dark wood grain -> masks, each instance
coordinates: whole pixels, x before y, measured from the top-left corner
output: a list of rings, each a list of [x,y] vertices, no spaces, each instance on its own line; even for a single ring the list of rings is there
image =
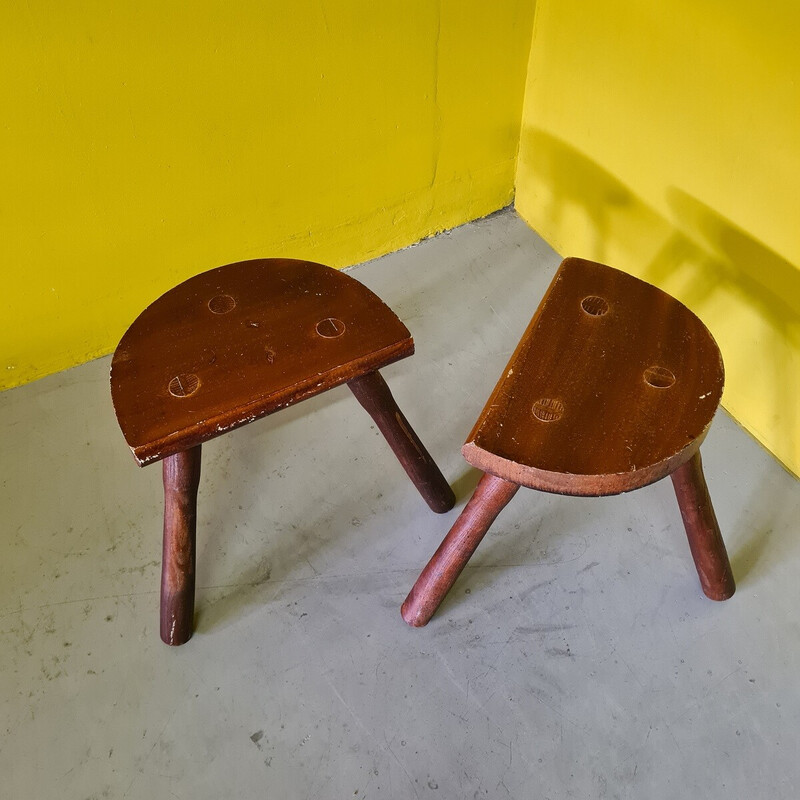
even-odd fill
[[[163,478],[165,503],[163,537],[160,618],[160,634],[163,641],[170,645],[181,645],[191,638],[193,629],[195,578],[196,524],[196,504],[201,468],[201,446],[197,445],[189,450],[169,456],[163,460]]]
[[[442,513],[453,506],[455,498],[442,474],[403,415],[377,369],[414,353],[414,343],[407,328],[378,297],[352,277],[317,263],[287,259],[267,259],[230,264],[193,277],[166,293],[142,312],[123,337],[112,359],[111,382],[112,398],[122,432],[139,466],[164,459],[165,512],[162,574],[161,637],[167,644],[180,644],[191,638],[194,601],[196,499],[201,443],[347,381],[358,400],[369,411],[419,491],[434,510]]]
[[[671,476],[678,501],[692,554],[703,591],[710,599],[721,601],[729,598],[735,593],[735,581],[705,480],[699,451],[691,459],[676,470]]]
[[[494,520],[518,490],[519,486],[489,474],[484,474],[470,500],[441,544],[420,575],[403,604],[401,611],[404,620],[410,625],[417,627],[424,626],[431,618],[473,554]]]
[[[665,477],[696,453],[708,429],[722,393],[724,374],[719,350],[707,328],[687,307],[657,288],[611,267],[572,257],[563,262],[462,450],[467,461],[480,469],[528,487],[565,494],[596,496],[628,491]]]
[[[433,459],[397,405],[389,388],[378,371],[350,380],[347,384],[356,398],[373,419],[408,475],[431,509],[437,513],[443,513],[452,509],[455,503],[455,495]]]
[[[206,441],[225,432],[414,353],[414,344],[408,329],[376,295],[350,276],[317,263],[287,259],[266,259],[231,264],[197,275],[164,294],[143,312],[124,335],[114,355],[111,370],[112,397],[120,426],[138,464],[143,465]]]
[[[411,625],[424,625],[429,620],[498,513],[519,486],[570,495],[601,496],[632,490],[671,474],[703,590],[711,599],[724,600],[735,592],[733,576],[702,472],[699,450],[718,405],[725,376],[719,349],[704,324],[681,303],[653,286],[610,267],[583,259],[565,258],[461,451],[466,460],[486,473],[472,499],[418,579],[402,607],[403,618]]]

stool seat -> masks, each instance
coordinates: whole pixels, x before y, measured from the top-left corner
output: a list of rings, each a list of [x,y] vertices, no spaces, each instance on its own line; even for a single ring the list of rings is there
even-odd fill
[[[144,465],[184,450],[268,414],[412,354],[415,346],[407,327],[372,291],[346,274],[317,263],[287,259],[261,259],[230,264],[194,276],[161,296],[139,315],[121,339],[111,363],[111,393],[120,428],[138,463]]]
[[[577,257],[565,259],[461,451],[466,460],[481,470],[523,486],[563,494],[597,496],[627,491],[662,479],[693,456],[706,434],[723,392],[724,372],[719,349],[705,325],[685,306],[661,290],[616,269]]]

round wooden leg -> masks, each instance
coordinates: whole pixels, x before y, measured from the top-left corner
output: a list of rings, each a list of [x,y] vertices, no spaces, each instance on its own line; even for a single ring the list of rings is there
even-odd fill
[[[165,498],[163,541],[160,617],[160,632],[162,640],[169,645],[181,645],[191,638],[193,631],[195,576],[196,503],[200,475],[201,457],[201,445],[165,458],[163,462],[163,478]]]
[[[472,497],[432,558],[422,572],[404,602],[401,611],[404,620],[410,625],[417,627],[427,624],[469,560],[496,517],[518,490],[520,486],[486,473],[481,479]]]
[[[730,598],[735,593],[735,583],[725,546],[719,528],[703,474],[701,458],[699,450],[691,460],[679,467],[671,476],[683,519],[692,554],[704,593],[711,599],[720,601]]]
[[[359,402],[371,416],[410,478],[432,510],[438,513],[444,513],[452,509],[455,503],[455,495],[436,464],[397,405],[386,383],[377,370],[348,382],[349,387]]]

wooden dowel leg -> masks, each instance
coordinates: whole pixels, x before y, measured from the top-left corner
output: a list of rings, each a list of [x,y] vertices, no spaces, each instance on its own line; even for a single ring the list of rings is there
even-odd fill
[[[488,474],[484,474],[470,500],[434,555],[421,573],[402,606],[401,613],[405,621],[416,628],[427,624],[462,571],[496,517],[518,490],[518,485]]]
[[[349,387],[359,402],[371,416],[420,493],[433,511],[443,513],[452,509],[455,503],[455,495],[436,464],[398,407],[386,383],[377,370],[348,382]]]
[[[165,498],[160,615],[160,638],[168,645],[181,645],[191,638],[193,630],[195,579],[196,502],[200,476],[201,458],[201,445],[165,458],[163,462],[163,478]]]
[[[704,593],[711,599],[720,601],[730,598],[735,593],[735,584],[726,549],[719,528],[704,477],[699,450],[691,460],[682,465],[671,475],[693,557]]]

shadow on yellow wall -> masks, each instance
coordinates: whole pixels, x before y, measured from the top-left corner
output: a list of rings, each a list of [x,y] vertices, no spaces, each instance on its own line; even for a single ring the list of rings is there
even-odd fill
[[[653,284],[666,283],[674,276],[682,277],[682,298],[691,308],[708,311],[710,323],[730,345],[729,381],[743,397],[755,403],[766,427],[777,422],[788,437],[787,447],[794,445],[792,465],[796,471],[800,452],[800,423],[797,404],[800,393],[800,269],[705,204],[678,188],[668,187],[667,199],[676,229],[646,269],[645,275]]]
[[[665,289],[695,311],[711,329],[721,347],[726,366],[725,407],[739,419],[795,473],[800,472],[800,420],[796,401],[800,393],[800,269],[706,204],[677,187],[667,187],[665,201],[668,217],[659,213],[608,170],[565,141],[541,129],[527,127],[523,130],[518,180],[526,182],[526,195],[517,197],[517,208],[562,255],[579,255],[612,264]]]
[[[542,233],[558,251],[566,255],[566,246],[574,229],[581,232],[580,252],[575,252],[575,244],[571,244],[570,254],[581,255],[601,261],[609,257],[609,248],[622,232],[629,235],[663,226],[663,221],[648,208],[630,189],[607,170],[566,142],[538,128],[525,127],[521,138],[518,183],[535,186],[535,190],[518,199],[517,206],[526,219],[534,219],[541,225]]]
[[[711,254],[711,261],[716,266],[720,282],[735,285],[744,290],[748,298],[759,306],[763,314],[789,333],[800,312],[800,269],[773,251],[705,204],[678,188],[669,186],[666,195],[675,222],[684,242],[688,239],[699,254]],[[658,277],[658,259],[651,266],[651,271]]]

